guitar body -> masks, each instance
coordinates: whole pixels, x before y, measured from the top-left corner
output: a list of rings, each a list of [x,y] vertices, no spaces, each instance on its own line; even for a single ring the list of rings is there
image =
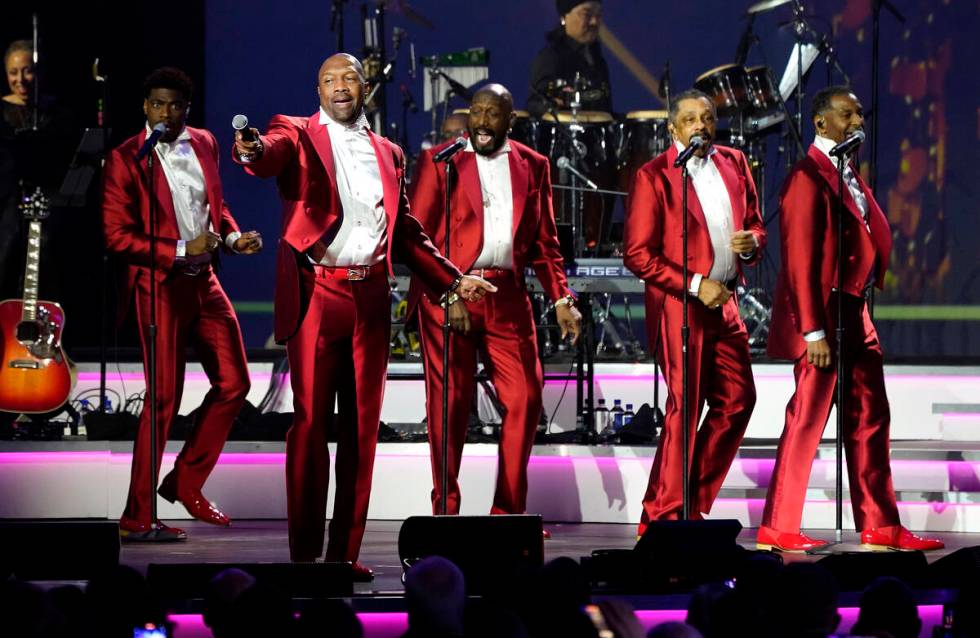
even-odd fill
[[[0,302],[0,381],[0,410],[18,413],[43,413],[57,409],[67,401],[72,389],[73,382],[70,364],[61,347],[61,339],[65,318],[64,313],[59,304],[46,301],[36,301],[39,313],[44,319],[44,326],[39,321],[32,326],[22,325],[24,305],[21,300],[7,300]],[[36,334],[41,338],[36,340],[25,338]]]

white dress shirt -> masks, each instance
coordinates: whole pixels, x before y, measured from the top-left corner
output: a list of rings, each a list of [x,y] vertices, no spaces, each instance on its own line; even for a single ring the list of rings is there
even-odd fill
[[[170,189],[180,238],[177,245],[177,258],[186,258],[186,242],[194,239],[211,229],[210,208],[207,199],[207,190],[202,167],[190,141],[192,137],[185,127],[173,142],[158,141],[155,147],[155,152]],[[234,242],[242,235],[238,232],[232,232],[225,239],[227,246],[233,249]],[[147,135],[151,134],[152,130],[147,122],[146,127]]]
[[[350,126],[334,121],[321,107],[319,123],[325,126],[330,137],[335,168],[338,193],[342,211],[340,227],[328,245],[320,264],[333,267],[371,266],[385,260],[387,245],[387,221],[384,208],[383,190],[378,159],[367,132],[369,126],[363,112],[356,122]]]
[[[867,200],[855,176],[850,163],[845,165],[844,174],[844,181],[851,195],[864,219],[866,228],[870,231],[868,224],[868,214],[869,208]],[[828,157],[835,168],[839,168],[839,158],[830,156],[830,152],[836,145],[835,141],[816,134],[814,141],[814,146]],[[826,329],[819,329],[804,334],[804,340],[808,342],[818,341],[826,338]]]
[[[706,277],[712,280],[725,283],[733,279],[738,273],[736,257],[731,247],[732,236],[735,231],[730,195],[723,179],[712,158],[716,151],[713,147],[704,158],[692,156],[687,164],[689,175],[699,202],[703,211],[714,256],[711,268],[707,274],[693,273],[689,290],[690,294],[696,296],[702,279]],[[680,152],[685,148],[680,142],[674,142]]]
[[[483,242],[481,251],[473,265],[474,268],[488,268],[513,269],[513,203],[512,186],[509,162],[510,144],[505,141],[504,145],[489,157],[476,152],[469,140],[465,151],[474,153],[479,175],[483,205]]]

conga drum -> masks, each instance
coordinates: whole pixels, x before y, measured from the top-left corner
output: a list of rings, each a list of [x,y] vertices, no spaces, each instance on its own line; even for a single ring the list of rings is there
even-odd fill
[[[540,121],[537,150],[551,159],[553,182],[564,186],[583,186],[570,172],[557,167],[558,158],[565,157],[581,172],[603,189],[611,189],[616,183],[617,160],[614,145],[616,123],[610,113],[595,111],[580,111],[575,115],[570,111],[559,111],[554,115],[547,112]],[[603,241],[608,233],[614,203],[611,198],[599,194],[581,191],[575,193],[561,189],[555,189],[553,198],[556,217],[559,223],[576,224],[576,229],[587,248],[594,248]],[[577,206],[581,206],[581,221],[577,216]]]
[[[733,64],[727,64],[712,69],[699,76],[693,86],[706,94],[713,100],[718,117],[730,117],[736,115],[741,111],[751,110],[752,106],[748,85],[747,75],[744,67]]]
[[[667,150],[671,142],[671,138],[668,128],[668,110],[642,110],[629,112],[620,126],[620,140],[618,146],[618,183],[620,191],[627,191],[637,170],[647,162]]]

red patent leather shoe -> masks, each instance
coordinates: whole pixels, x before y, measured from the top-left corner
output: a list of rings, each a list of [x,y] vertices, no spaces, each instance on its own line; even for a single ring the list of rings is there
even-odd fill
[[[142,523],[123,515],[119,519],[120,541],[125,542],[172,542],[185,541],[188,537],[184,530],[174,527],[170,527],[157,520],[154,524]]]
[[[928,551],[941,549],[945,547],[944,543],[937,539],[924,538],[912,533],[902,525],[874,528],[862,531],[861,536],[862,546],[873,551],[897,550],[902,551]]]
[[[366,566],[356,561],[352,563],[353,582],[370,582],[375,578],[372,570]]]
[[[550,531],[546,529],[542,529],[542,536],[543,540],[549,540],[553,537]]]
[[[200,490],[185,490],[180,493],[177,492],[173,475],[169,473],[161,483],[158,493],[166,500],[172,503],[179,500],[191,516],[201,521],[220,526],[230,526],[230,519],[213,504],[204,497]]]
[[[776,551],[788,553],[803,553],[829,545],[827,541],[812,538],[802,533],[784,533],[766,526],[760,526],[757,537],[757,549]]]

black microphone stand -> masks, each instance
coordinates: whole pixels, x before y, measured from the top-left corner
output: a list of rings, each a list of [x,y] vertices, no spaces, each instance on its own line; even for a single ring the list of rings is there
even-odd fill
[[[157,286],[156,275],[157,271],[156,258],[157,232],[157,203],[155,195],[154,162],[155,149],[151,148],[146,157],[148,191],[149,197],[149,237],[150,243],[149,290],[150,304],[148,334],[148,342],[143,346],[147,347],[148,375],[147,395],[150,414],[150,445],[149,449],[150,461],[150,475],[149,484],[151,529],[157,530],[157,501],[156,494],[158,475],[157,460],[158,456],[157,445],[158,418],[157,401]]]
[[[837,272],[836,353],[836,431],[836,454],[835,467],[836,473],[835,496],[835,540],[839,545],[842,541],[843,517],[843,439],[845,392],[844,359],[844,294],[843,290],[845,265],[843,249],[844,217],[845,213],[844,194],[844,171],[849,158],[845,155],[838,157],[837,172],[838,176],[837,209]]]
[[[344,6],[347,0],[332,0],[331,7],[331,31],[336,34],[336,51],[341,52],[345,51],[344,46]]]
[[[106,402],[107,366],[108,300],[108,277],[109,253],[103,242],[102,250],[101,295],[100,333],[99,346],[99,412],[105,414]],[[101,84],[102,91],[100,114],[100,122],[102,129],[102,154],[100,166],[104,173],[109,150],[109,137],[110,133],[109,122],[109,80],[108,75],[99,75],[98,70],[98,58],[96,58],[93,68],[95,80]],[[99,188],[99,195],[100,211],[103,198],[103,191]],[[117,407],[117,411],[123,411],[125,396],[122,402]]]
[[[442,433],[441,450],[442,462],[440,480],[441,491],[440,514],[447,515],[448,483],[449,439],[450,429],[449,424],[450,412],[449,408],[450,362],[450,344],[451,332],[449,295],[447,295],[444,307],[442,334],[443,338],[442,369],[443,382],[442,387]],[[450,261],[450,245],[452,180],[454,168],[451,156],[445,160],[445,193],[444,208],[445,224],[444,251],[443,256]]]
[[[689,396],[689,361],[688,357],[689,347],[689,322],[688,259],[689,225],[688,221],[689,211],[688,201],[689,177],[686,161],[681,168],[682,174],[682,279],[684,289],[682,296],[682,310],[683,316],[681,333],[682,339],[682,386],[681,391],[682,411],[682,446],[683,450],[682,473],[682,520],[688,520],[690,516],[689,454],[690,446],[689,419],[690,415]]]

